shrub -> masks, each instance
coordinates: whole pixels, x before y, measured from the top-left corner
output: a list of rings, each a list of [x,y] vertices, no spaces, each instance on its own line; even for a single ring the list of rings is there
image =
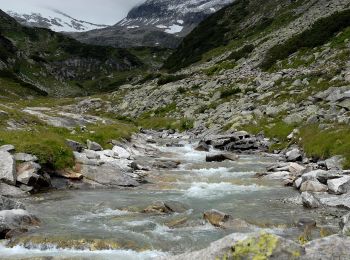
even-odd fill
[[[230,87],[225,89],[221,92],[220,97],[221,99],[230,97],[239,93],[241,93],[241,89],[236,87]]]
[[[224,61],[211,67],[207,69],[203,70],[203,71],[207,76],[211,76],[217,74],[222,71],[225,70],[227,70],[235,68],[236,64],[233,62],[228,61]]]
[[[158,85],[165,85],[165,84],[181,80],[187,77],[185,76],[187,75],[174,75],[166,74],[168,75],[163,75],[159,78],[158,83]]]
[[[245,45],[244,47],[239,50],[233,52],[229,55],[227,59],[232,60],[237,60],[235,61],[242,59],[240,58],[245,58],[255,49],[254,45],[248,44],[250,45]]]
[[[313,24],[311,28],[301,33],[296,35],[288,40],[284,43],[273,47],[268,51],[261,65],[262,69],[267,70],[271,68],[277,60],[282,60],[289,57],[289,56],[297,51],[302,48],[313,48],[321,45],[325,43],[331,39],[337,33],[349,26],[350,26],[350,10],[346,10],[344,11],[335,13],[328,17],[320,19]]]

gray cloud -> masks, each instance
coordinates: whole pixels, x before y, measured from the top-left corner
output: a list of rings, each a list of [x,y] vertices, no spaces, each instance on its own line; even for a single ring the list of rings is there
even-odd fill
[[[49,0],[51,1],[43,0],[0,0],[0,8],[4,10],[12,10],[21,13],[39,12],[47,8],[60,10],[75,18],[84,20],[96,23],[113,24],[125,17],[128,11],[134,6],[145,1],[143,0]]]

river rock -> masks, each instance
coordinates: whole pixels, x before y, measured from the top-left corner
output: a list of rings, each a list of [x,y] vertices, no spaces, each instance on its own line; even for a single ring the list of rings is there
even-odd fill
[[[118,145],[114,146],[112,150],[117,153],[120,158],[126,159],[130,159],[131,155],[130,152],[129,152],[124,148],[120,146],[116,146]]]
[[[88,140],[87,141],[87,146],[88,150],[98,151],[102,151],[103,149],[101,145],[95,142]]]
[[[345,177],[334,179],[328,180],[327,185],[328,183],[329,192],[331,193],[338,194],[338,195],[346,193],[350,191],[350,176],[343,176]]]
[[[300,191],[303,192],[307,191],[312,192],[327,192],[328,188],[329,187],[325,185],[316,180],[309,180],[307,181],[302,183],[301,188],[300,186]]]
[[[7,233],[12,230],[16,229],[29,227],[38,226],[40,223],[39,219],[31,214],[25,210],[21,209],[13,209],[11,210],[6,210],[0,211],[0,238],[5,238]]]
[[[206,158],[206,162],[221,162],[226,160],[235,161],[239,159],[239,156],[234,154],[226,153],[225,154],[221,154],[207,155]]]
[[[299,149],[296,148],[292,150],[287,152],[286,154],[286,158],[288,162],[291,162],[302,161],[302,154]]]
[[[157,202],[153,204],[148,206],[140,212],[143,212],[141,213],[156,214],[168,214],[172,213],[171,209],[167,208],[163,202]]]
[[[84,145],[80,143],[73,140],[68,139],[67,138],[66,143],[73,151],[78,152],[82,152],[84,148]]]
[[[10,152],[8,153],[13,152],[15,151],[15,147],[12,145],[2,145],[4,146],[0,146],[0,151],[6,152]]]
[[[15,185],[16,181],[16,168],[15,161],[13,157],[10,153],[2,151],[0,151],[0,181],[2,181],[12,185]]]
[[[189,211],[189,206],[184,204],[180,202],[174,201],[168,201],[164,202],[165,207],[167,207],[170,211],[178,213],[183,213],[187,211],[188,209]]]
[[[301,196],[302,200],[303,206],[307,208],[317,208],[321,206],[321,204],[319,200],[309,192],[302,192]]]
[[[25,153],[16,153],[14,156],[14,157],[16,161],[25,162],[34,162],[38,161],[38,158],[34,155],[29,154]]]
[[[314,219],[310,218],[300,218],[297,223],[297,225],[300,229],[304,230],[307,229],[309,230],[316,227],[317,225],[316,221]]]
[[[181,218],[176,218],[166,223],[166,225],[170,228],[176,228],[182,226],[188,221],[188,217],[179,217]]]
[[[203,216],[204,220],[208,221],[208,222],[214,226],[220,227],[222,226],[224,222],[228,221],[231,217],[230,215],[224,213],[214,209],[204,212]]]
[[[264,175],[264,179],[277,180],[285,180],[289,178],[290,177],[290,173],[286,171],[282,171],[278,172],[274,172],[269,174],[265,176]]]
[[[315,260],[322,259],[327,259],[331,260],[336,259],[342,259],[340,260],[350,259],[350,237],[343,236],[337,235],[333,235],[321,239],[317,239],[310,242],[305,245],[305,255],[301,258],[304,260],[314,259]]]
[[[327,184],[327,181],[330,179],[334,179],[342,177],[339,172],[335,171],[316,170],[309,172],[302,175],[302,178],[303,182],[310,180],[316,180],[322,183],[323,184]]]
[[[174,169],[178,167],[181,163],[179,161],[165,160],[157,160],[153,163],[152,167],[159,169]]]
[[[301,176],[300,178],[297,178],[294,182],[294,186],[296,189],[300,189],[301,186],[303,181],[302,180]]]
[[[350,213],[347,214],[342,217],[340,222],[339,225],[343,234],[349,236],[350,236]]]
[[[196,152],[197,151],[209,152],[210,148],[210,146],[204,141],[200,141],[199,143],[195,148]]]
[[[25,207],[21,202],[14,200],[8,198],[0,195],[0,211],[4,210],[21,209],[25,209]]]
[[[296,176],[301,176],[304,172],[305,174],[306,169],[305,167],[299,164],[293,162],[289,164],[288,169],[290,173]]]
[[[38,173],[38,172],[41,168],[42,167],[38,164],[34,162],[26,162],[18,165],[17,166],[17,181],[28,186],[34,186],[37,182],[40,177]]]
[[[87,150],[86,148],[83,153],[85,154],[88,159],[92,159],[99,160],[101,157],[97,152],[92,150]]]
[[[295,258],[303,255],[303,250],[302,246],[290,240],[272,234],[257,232],[259,233],[234,233],[212,243],[206,248],[198,251],[182,254],[175,256],[168,256],[160,259],[175,260],[214,259],[272,259],[276,260],[283,259],[295,259]]]
[[[100,166],[88,165],[82,165],[80,173],[86,178],[100,184],[107,186],[113,186],[132,187],[140,186],[140,182],[136,179],[127,174],[122,168],[114,164],[109,164],[107,163]]]
[[[0,182],[0,195],[2,195],[6,197],[13,198],[22,198],[28,196],[28,193],[24,191],[17,187],[3,183]]]
[[[99,166],[104,164],[104,162],[100,160],[95,159],[91,159],[87,158],[86,154],[83,153],[73,152],[75,158],[75,162],[80,164],[94,166]]]
[[[344,159],[340,156],[335,156],[330,158],[326,160],[325,159],[326,168],[329,170],[341,170],[343,169],[342,164],[342,163]]]
[[[184,147],[184,144],[176,143],[168,143],[167,142],[166,147],[174,147],[179,148],[180,147]]]

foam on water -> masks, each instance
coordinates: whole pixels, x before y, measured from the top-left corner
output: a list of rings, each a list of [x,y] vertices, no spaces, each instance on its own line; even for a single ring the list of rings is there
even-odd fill
[[[82,221],[89,220],[97,218],[113,216],[121,216],[125,215],[130,214],[129,212],[116,209],[116,210],[111,209],[109,208],[104,208],[106,209],[95,211],[97,212],[86,212],[85,214],[77,215],[72,218],[75,220]]]
[[[197,183],[193,183],[191,187],[187,190],[186,190],[184,195],[187,197],[196,198],[204,198],[206,199],[222,197],[232,193],[244,191],[255,191],[263,188],[257,185],[235,185],[230,183],[224,182],[219,183],[215,183],[195,182]]]
[[[233,172],[234,168],[220,167],[216,168],[205,168],[192,170],[192,172],[201,176],[208,177],[225,177],[223,178],[232,177],[240,177],[254,175],[256,172],[251,171],[247,172]]]
[[[4,243],[0,245],[0,259],[9,259],[13,258],[18,259],[30,257],[67,257],[71,258],[76,257],[84,257],[84,259],[102,259],[129,260],[140,259],[144,260],[153,259],[157,257],[165,257],[168,255],[159,251],[148,251],[138,252],[131,250],[95,250],[97,251],[83,250],[60,249],[53,247],[48,250],[42,250],[34,248],[30,249],[25,248],[21,246],[16,246],[12,248],[7,248]]]

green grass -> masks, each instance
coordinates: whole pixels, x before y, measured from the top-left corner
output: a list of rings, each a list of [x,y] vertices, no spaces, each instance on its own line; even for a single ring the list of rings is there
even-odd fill
[[[235,60],[237,61],[243,58],[245,58],[251,53],[252,53],[255,48],[254,45],[250,44],[246,45],[242,48],[238,50],[231,53],[227,58],[229,60]]]
[[[327,130],[322,130],[316,125],[307,125],[309,126],[302,127],[300,133],[300,139],[299,143],[303,148],[307,155],[316,159],[326,159],[336,155],[340,155],[344,157],[345,161],[343,166],[347,169],[350,169],[350,128],[348,125],[344,125],[334,126]]]
[[[220,96],[221,99],[226,99],[231,97],[242,92],[240,88],[236,87],[233,85],[228,87],[227,87],[222,90]]]
[[[65,140],[71,139],[85,144],[88,139],[99,143],[106,149],[111,147],[111,140],[117,140],[123,138],[128,139],[136,130],[135,126],[129,124],[117,123],[119,124],[107,125],[98,125],[88,126],[86,131],[81,131],[80,129],[76,129],[76,133],[72,134],[70,130],[63,128],[58,128],[40,125],[35,126],[30,129],[13,131],[0,130],[0,144],[12,144],[16,147],[16,151],[28,153],[36,155],[39,159],[39,163],[48,168],[53,169],[62,169],[70,167],[74,165],[74,161],[73,154],[70,148],[66,145]]]
[[[268,70],[274,65],[276,61],[285,59],[286,58],[297,51],[303,48],[312,48],[320,46],[324,44],[330,40],[338,33],[350,26],[350,10],[346,10],[344,11],[335,13],[325,18],[321,18],[313,24],[311,28],[301,33],[296,35],[288,40],[284,43],[275,46],[270,49],[267,53],[261,65],[264,70]]]
[[[236,67],[236,64],[234,62],[230,61],[224,61],[211,67],[207,69],[204,69],[203,72],[208,76],[212,76],[220,73],[221,71],[226,70],[232,69]]]

